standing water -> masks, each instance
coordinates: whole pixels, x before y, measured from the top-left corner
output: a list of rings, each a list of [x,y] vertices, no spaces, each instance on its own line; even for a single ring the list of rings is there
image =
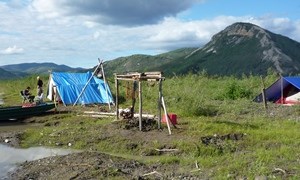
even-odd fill
[[[51,156],[62,155],[70,154],[71,153],[75,152],[74,150],[62,149],[53,149],[41,147],[36,147],[25,149],[19,149],[0,144],[0,180],[8,179],[7,178],[7,173],[14,170],[17,166],[17,164],[27,161],[31,161]],[[20,130],[30,128],[35,128],[35,126],[33,125],[28,125],[20,122],[14,121],[9,121],[5,122],[1,122],[0,125],[0,131],[3,132],[14,130]],[[5,104],[2,98],[3,93],[0,92],[0,105],[1,105]]]
[[[31,161],[51,156],[62,155],[71,154],[69,153],[75,152],[74,150],[62,149],[53,149],[41,147],[36,147],[25,149],[20,149],[14,148],[0,144],[0,179],[6,179],[7,175],[8,172],[12,171],[16,168],[18,163],[21,163],[27,161]]]
[[[0,105],[4,104],[4,102],[2,98],[3,93],[0,93]]]

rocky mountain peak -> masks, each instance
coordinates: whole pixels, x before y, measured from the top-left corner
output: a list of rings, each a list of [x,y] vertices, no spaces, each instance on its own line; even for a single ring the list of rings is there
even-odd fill
[[[256,37],[260,35],[266,35],[266,31],[260,27],[253,24],[247,23],[235,23],[230,26],[228,26],[225,30],[224,28],[224,33],[226,33],[228,37],[229,36],[234,36],[232,35],[243,36],[251,37],[255,36]]]
[[[213,36],[210,42],[207,43],[204,47],[196,49],[192,53],[185,57],[185,59],[194,59],[201,63],[201,67],[198,69],[210,67],[212,63],[218,64],[217,61],[224,62],[227,64],[231,63],[226,71],[242,71],[240,67],[244,67],[243,73],[249,70],[250,65],[253,69],[250,72],[266,72],[268,68],[270,68],[281,74],[288,74],[297,72],[300,70],[299,55],[298,51],[300,48],[300,44],[297,42],[281,35],[273,33],[258,26],[250,23],[245,23],[239,22],[231,25]],[[232,70],[233,65],[240,65],[234,70]],[[222,69],[218,71],[224,71]],[[219,73],[217,70],[215,73]]]
[[[207,53],[212,53],[210,52],[216,53],[225,46],[239,46],[242,42],[247,43],[252,39],[256,39],[260,42],[259,43],[262,48],[271,49],[269,48],[274,49],[274,43],[272,43],[271,37],[268,31],[256,25],[249,23],[238,22],[231,25],[227,27],[223,30],[213,36],[211,41],[208,43],[202,48],[197,49],[194,53],[201,50],[206,52]],[[270,54],[270,52],[269,52],[265,54]],[[192,55],[188,55],[186,58],[190,56]]]
[[[268,32],[262,28],[256,25],[249,23],[243,23],[239,22],[231,25],[226,28],[212,37],[212,42],[214,42],[218,41],[223,38],[224,39],[226,39],[227,43],[225,44],[229,44],[236,45],[244,41],[244,40],[248,40],[252,38],[256,38],[260,40],[260,43],[262,47],[270,46],[270,40],[271,38]]]

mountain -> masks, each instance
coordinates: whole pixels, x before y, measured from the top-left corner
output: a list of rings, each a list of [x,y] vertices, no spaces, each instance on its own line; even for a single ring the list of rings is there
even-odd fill
[[[198,48],[186,48],[173,51],[155,56],[137,55],[115,59],[106,63],[106,67],[117,73],[125,72],[131,70],[142,72],[147,71],[163,71],[166,75],[179,74],[196,73],[204,71],[211,75],[232,75],[239,76],[244,74],[265,75],[270,69],[283,75],[292,75],[299,74],[300,64],[300,43],[281,35],[273,33],[256,25],[248,23],[234,23],[212,37],[211,41],[202,47]]]
[[[211,41],[203,47],[192,53],[184,59],[184,64],[182,60],[178,60],[174,62],[177,67],[181,68],[176,70],[183,73],[188,71],[197,72],[205,69],[209,74],[230,75],[255,74],[266,74],[269,68],[281,74],[287,75],[288,74],[295,74],[299,73],[300,65],[300,43],[286,37],[271,32],[249,23],[235,23],[212,37]]]
[[[22,64],[17,64],[1,66],[0,67],[1,68],[7,72],[9,72],[17,77],[22,77],[31,74],[49,74],[50,71],[63,72],[86,72],[86,69],[82,68],[72,68],[68,66],[64,65],[58,65],[54,63],[20,63]],[[2,74],[0,77],[1,80],[2,76]]]
[[[240,76],[244,74],[263,75],[267,74],[269,70],[285,75],[295,75],[299,74],[300,66],[300,43],[289,38],[278,34],[273,33],[256,25],[248,23],[234,23],[212,37],[211,41],[202,47],[184,48],[153,56],[149,55],[143,55],[139,54],[125,57],[121,57],[116,59],[104,62],[104,68],[107,75],[111,76],[115,73],[122,74],[128,72],[162,71],[166,76],[187,74],[188,73],[194,73],[205,72],[210,75],[229,75]],[[0,79],[3,78],[18,76],[24,76],[30,74],[47,74],[51,71],[70,72],[86,72],[88,69],[78,68],[72,68],[65,65],[59,65],[52,63],[24,63],[22,64],[0,66]]]
[[[9,79],[16,78],[18,77],[14,74],[1,68],[0,69],[0,79]]]
[[[190,54],[198,48],[182,48],[174,51],[172,51],[162,54],[154,56],[146,55],[134,55],[126,57],[121,57],[114,60],[104,62],[105,71],[106,74],[111,75],[114,73],[140,72],[155,71],[163,71],[162,66],[168,64],[172,64],[174,60],[179,59]]]

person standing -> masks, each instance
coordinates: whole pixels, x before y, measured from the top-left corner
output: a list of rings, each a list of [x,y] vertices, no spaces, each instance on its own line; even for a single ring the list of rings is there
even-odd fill
[[[40,96],[42,95],[43,91],[43,81],[39,78],[41,77],[37,76],[37,95]]]

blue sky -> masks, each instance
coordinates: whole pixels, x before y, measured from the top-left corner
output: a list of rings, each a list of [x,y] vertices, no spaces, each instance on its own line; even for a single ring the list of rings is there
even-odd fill
[[[276,17],[288,17],[292,19],[299,19],[300,11],[300,3],[296,0],[288,0],[284,1],[280,0],[245,0],[241,1],[237,0],[208,0],[193,6],[190,11],[193,19],[210,18],[221,15],[226,16],[244,16],[246,15],[256,17],[261,17],[270,15]]]
[[[281,1],[277,0],[243,0],[145,0],[69,0],[0,0],[0,66],[4,65],[31,62],[53,62],[57,64],[63,64],[73,67],[80,67],[89,68],[97,65],[98,59],[109,60],[119,57],[135,54],[145,54],[154,55],[183,47],[201,47],[209,41],[212,36],[235,22],[250,22],[276,33],[286,36],[300,42],[300,1],[294,0]]]

